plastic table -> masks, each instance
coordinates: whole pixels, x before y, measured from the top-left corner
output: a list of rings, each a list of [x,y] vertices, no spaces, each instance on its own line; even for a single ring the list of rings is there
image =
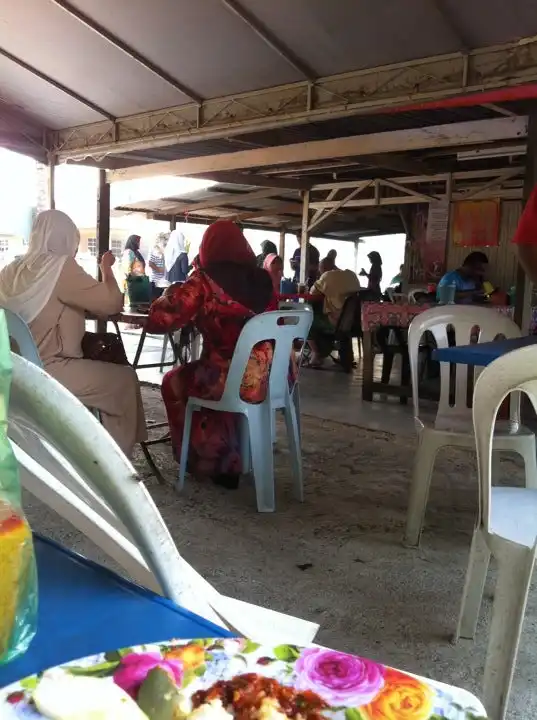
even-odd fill
[[[147,589],[130,582],[109,570],[60,546],[52,541],[36,536],[35,543],[39,583],[38,631],[25,655],[0,668],[0,688],[27,676],[68,661],[105,651],[172,638],[182,639],[232,636],[228,631],[180,607]]]
[[[113,572],[66,549],[49,540],[37,536],[35,544],[39,578],[39,629],[27,653],[19,659],[0,668],[0,688],[51,667],[101,652],[172,639],[186,639],[216,637],[232,637],[231,633],[155,594],[122,578]],[[465,690],[419,677],[422,683],[431,687],[435,691],[434,714],[442,716],[459,708],[455,718],[485,717],[484,709],[479,700]],[[416,688],[411,684],[410,692],[416,695]],[[415,682],[409,677],[405,682]]]
[[[537,345],[537,336],[524,336],[526,337],[495,341],[484,343],[479,343],[435,349],[432,354],[432,358],[440,362],[445,362],[475,366],[486,366],[498,358],[514,350],[533,345]]]

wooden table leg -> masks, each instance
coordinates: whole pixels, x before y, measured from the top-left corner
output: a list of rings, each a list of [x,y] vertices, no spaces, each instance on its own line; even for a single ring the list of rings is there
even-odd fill
[[[363,348],[362,371],[363,376],[362,393],[362,400],[370,402],[373,400],[373,374],[374,356],[372,342],[372,333],[369,331],[364,331],[362,342]]]

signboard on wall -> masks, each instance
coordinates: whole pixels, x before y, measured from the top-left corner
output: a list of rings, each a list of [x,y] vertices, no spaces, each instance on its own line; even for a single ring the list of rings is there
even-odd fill
[[[462,201],[454,203],[453,220],[453,243],[460,247],[480,247],[495,246],[499,245],[500,200],[495,198],[490,200]]]
[[[410,281],[412,283],[420,283],[437,282],[444,274],[449,221],[450,203],[446,200],[431,202],[427,208],[421,208],[415,213],[413,223]]]

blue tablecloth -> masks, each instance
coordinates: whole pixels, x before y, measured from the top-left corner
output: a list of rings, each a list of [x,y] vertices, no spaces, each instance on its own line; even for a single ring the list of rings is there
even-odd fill
[[[517,349],[533,345],[537,345],[537,336],[526,336],[526,337],[495,341],[486,343],[477,343],[469,345],[448,347],[434,350],[432,354],[432,358],[440,362],[445,362],[477,366],[486,366],[503,355]]]
[[[0,667],[0,687],[32,674],[71,660],[104,651],[173,638],[181,639],[230,636],[229,632],[157,595],[146,589],[129,582],[112,572],[43,538],[36,537],[36,552],[39,580],[39,606],[38,631],[27,653],[13,662]]]

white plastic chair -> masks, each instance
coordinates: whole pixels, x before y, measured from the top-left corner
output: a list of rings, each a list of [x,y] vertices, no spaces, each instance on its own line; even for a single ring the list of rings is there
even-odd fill
[[[498,410],[504,399],[515,390],[526,393],[537,411],[537,347],[528,347],[511,352],[496,360],[483,370],[475,386],[473,409],[473,419],[476,442],[480,491],[479,514],[472,542],[456,637],[474,638],[490,557],[494,556],[498,565],[498,571],[484,677],[484,702],[490,720],[501,720],[505,717],[525,611],[537,551],[537,478],[526,475],[526,488],[508,487],[491,487],[492,453],[495,442],[494,426]]]
[[[9,433],[20,467],[22,484],[28,491],[80,530],[110,557],[120,564],[134,581],[160,592],[184,607],[214,622],[225,624],[258,642],[289,642],[308,645],[319,627],[315,624],[221,595],[181,557],[159,512],[134,468],[107,432],[74,396],[40,368],[13,353],[13,373],[9,412]]]
[[[409,304],[417,304],[417,302],[416,295],[424,293],[427,294],[428,292],[427,288],[414,288],[408,292],[408,300]]]
[[[183,489],[188,456],[192,417],[193,412],[206,408],[217,411],[241,414],[241,450],[243,474],[252,469],[255,482],[258,512],[273,512],[275,508],[272,435],[273,431],[273,408],[282,409],[285,416],[297,499],[303,501],[302,461],[296,408],[289,393],[288,380],[289,364],[294,340],[307,338],[313,315],[310,307],[294,311],[272,311],[255,316],[246,323],[237,342],[221,399],[217,401],[193,397],[189,398],[186,410],[181,452],[178,486],[179,491]],[[270,375],[270,388],[264,401],[254,404],[243,401],[240,396],[241,384],[253,347],[266,340],[275,340],[274,351]]]
[[[415,456],[404,543],[409,546],[417,546],[420,539],[436,455],[442,446],[455,446],[473,448],[475,442],[471,417],[471,409],[467,407],[469,367],[461,364],[455,365],[454,403],[450,405],[450,363],[440,363],[440,398],[436,419],[432,425],[420,418],[419,401],[418,355],[420,342],[424,333],[428,331],[433,334],[438,348],[448,347],[448,326],[454,329],[456,345],[466,345],[470,343],[474,328],[478,328],[478,342],[490,342],[500,335],[509,338],[520,337],[520,330],[514,322],[494,310],[483,307],[454,305],[432,308],[415,317],[409,328],[408,345],[410,359],[415,422],[418,435],[418,445]],[[536,443],[534,434],[520,424],[520,395],[511,398],[510,421],[499,425],[494,435],[494,450],[516,452],[524,458],[528,487],[537,481]],[[474,379],[483,369],[475,368]]]

